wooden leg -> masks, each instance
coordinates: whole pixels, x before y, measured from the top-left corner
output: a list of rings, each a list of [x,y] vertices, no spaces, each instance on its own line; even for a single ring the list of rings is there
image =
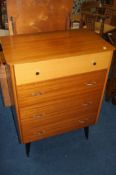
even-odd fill
[[[30,149],[31,143],[27,143],[26,145],[25,143],[25,149],[27,157],[29,157]]]
[[[85,127],[84,130],[85,136],[88,140],[89,134],[89,127]]]

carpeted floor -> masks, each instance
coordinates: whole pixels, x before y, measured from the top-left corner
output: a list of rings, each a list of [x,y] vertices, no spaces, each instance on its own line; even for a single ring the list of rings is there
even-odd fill
[[[114,106],[110,103],[103,102],[100,118],[98,122],[95,126],[90,127],[90,131],[89,140],[85,140],[83,129],[80,129],[74,132],[72,132],[40,141],[35,142],[31,145],[31,149],[30,158],[26,158],[25,152],[24,145],[19,144],[18,141],[10,109],[7,109],[3,107],[0,97],[0,175],[115,175],[116,173],[116,106]]]

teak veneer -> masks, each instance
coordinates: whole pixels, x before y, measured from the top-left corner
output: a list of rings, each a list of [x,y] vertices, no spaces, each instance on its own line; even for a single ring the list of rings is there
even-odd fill
[[[26,144],[27,154],[29,150],[29,143],[35,141],[52,136],[80,128],[85,128],[86,135],[88,138],[88,127],[96,123],[99,117],[100,110],[105,88],[114,48],[97,35],[86,30],[81,30],[75,31],[46,33],[42,34],[8,36],[1,38],[1,42],[4,56],[1,61],[1,70],[4,70],[5,74],[1,80],[5,82],[7,86],[6,90],[10,97],[10,103],[4,99],[5,106],[13,106],[17,129],[20,142]],[[5,92],[2,86],[3,97],[6,98]]]

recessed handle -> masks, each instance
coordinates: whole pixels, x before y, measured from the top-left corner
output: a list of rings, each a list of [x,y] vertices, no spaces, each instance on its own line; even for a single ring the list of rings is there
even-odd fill
[[[92,63],[94,67],[95,66],[96,66],[97,63],[95,61]]]
[[[39,114],[37,115],[33,115],[34,120],[35,119],[38,119],[43,117],[43,114]]]
[[[37,132],[34,134],[39,136],[45,134],[46,131],[44,130],[42,130]]]
[[[86,103],[83,103],[82,106],[88,106],[90,104]]]
[[[92,103],[94,102],[90,101],[86,103],[81,104],[83,105],[81,106],[86,106],[84,107],[94,104]]]
[[[85,122],[86,121],[80,120],[78,120],[79,123],[84,124]]]
[[[97,84],[97,82],[93,81],[94,82],[88,82],[84,84],[87,86],[93,86]]]
[[[43,92],[33,92],[32,91],[31,96],[39,96],[43,95]]]
[[[38,70],[35,74],[38,76],[39,74],[40,76],[40,72]]]

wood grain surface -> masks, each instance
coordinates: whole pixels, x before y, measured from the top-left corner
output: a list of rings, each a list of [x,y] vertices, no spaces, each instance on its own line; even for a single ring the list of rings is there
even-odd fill
[[[66,30],[69,28],[70,22],[70,17],[72,6],[73,0],[66,0],[68,1],[62,0],[36,0],[38,1],[32,0],[19,0],[21,1],[15,0],[7,0],[7,7],[9,26],[10,34],[14,34],[31,33],[43,32],[61,30]],[[11,20],[12,18],[12,22]]]
[[[81,112],[81,118],[74,117],[59,121],[59,122],[52,123],[48,125],[43,125],[39,127],[40,126],[31,127],[27,125],[28,126],[23,125],[22,131],[23,129],[23,142],[26,143],[38,140],[42,140],[41,139],[56,135],[60,134],[74,130],[78,130],[76,129],[81,128],[92,125],[93,124],[95,124],[95,118],[96,114],[92,113],[82,114]]]
[[[107,69],[108,65],[109,66],[111,58],[111,52],[103,52],[105,53],[90,54],[82,56],[78,56],[60,59],[54,59],[43,61],[32,63],[18,64],[14,66],[16,79],[16,84],[19,85],[27,84],[35,82],[39,82],[53,79],[57,79],[57,78],[69,76],[83,73],[88,72],[90,72],[103,69]]]
[[[1,42],[5,58],[6,63],[14,65],[14,64],[29,63],[46,60],[55,59],[67,58],[67,59],[71,57],[76,56],[99,53],[101,52],[105,52],[114,50],[113,46],[112,46],[108,43],[102,39],[96,34],[83,29],[84,30],[76,30],[64,32],[57,32],[42,34],[25,35],[9,36],[1,37]]]
[[[47,33],[43,34],[23,35],[2,37],[1,40],[3,50],[4,58],[1,62],[9,67],[14,99],[14,104],[16,112],[16,119],[21,143],[26,143],[38,140],[80,128],[95,124],[98,120],[105,88],[114,48],[95,34],[86,30],[61,32]],[[37,71],[39,67],[41,67],[41,71]],[[39,75],[42,78],[39,80]]]
[[[73,76],[65,77],[67,78],[62,78],[54,80],[48,81],[32,84],[27,85],[17,86],[17,90],[18,102],[20,107],[24,107],[28,105],[37,104],[41,104],[47,101],[47,102],[52,101],[58,99],[63,99],[69,97],[69,99],[72,98],[68,96],[75,96],[75,94],[78,95],[84,93],[90,93],[92,90],[101,89],[102,86],[103,88],[103,81],[105,80],[106,70],[102,70],[104,71],[98,71],[91,73],[82,74]]]

